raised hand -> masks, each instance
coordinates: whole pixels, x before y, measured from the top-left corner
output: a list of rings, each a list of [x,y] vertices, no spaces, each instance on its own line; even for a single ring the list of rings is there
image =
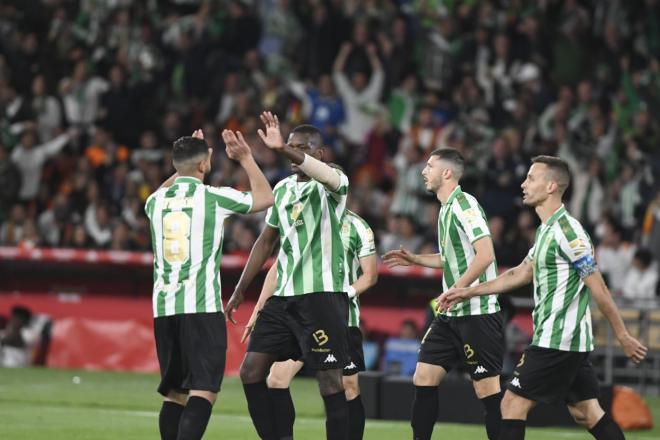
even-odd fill
[[[233,132],[230,130],[223,130],[222,137],[226,145],[226,152],[228,157],[233,160],[240,162],[250,157],[251,155],[251,149],[239,131]]]
[[[195,138],[199,139],[204,140],[204,135],[202,130],[200,129],[193,131],[192,137]]]
[[[265,145],[269,148],[275,150],[280,150],[284,148],[284,142],[280,131],[280,127],[278,117],[270,112],[263,112],[260,116],[261,121],[265,124],[265,133],[262,129],[258,129],[258,133]]]
[[[646,356],[648,348],[643,345],[636,339],[629,334],[627,334],[619,340],[626,355],[628,357],[634,362],[637,363],[641,362]]]
[[[402,246],[397,250],[393,250],[389,251],[382,256],[383,261],[387,266],[389,268],[400,266],[409,266],[417,264],[415,261],[415,255]]]

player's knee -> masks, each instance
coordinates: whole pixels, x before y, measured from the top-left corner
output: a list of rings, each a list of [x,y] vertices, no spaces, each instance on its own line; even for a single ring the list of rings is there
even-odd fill
[[[360,395],[360,391],[359,386],[357,379],[357,375],[355,375],[355,380],[343,380],[344,391],[346,396],[346,400],[350,401],[356,398]],[[348,377],[353,377],[352,375]]]
[[[512,392],[508,391],[504,394],[502,399],[501,406],[501,413],[503,419],[526,419],[527,413],[529,409],[525,406],[526,400],[520,398]]]
[[[587,416],[584,412],[577,408],[570,405],[568,407],[569,412],[573,418],[576,423],[580,425],[585,426],[587,425]]]
[[[283,377],[271,372],[267,378],[267,384],[269,388],[278,389],[285,389],[289,387],[290,381]]]
[[[604,411],[596,401],[595,404],[583,405],[581,407],[574,405],[567,405],[569,412],[577,424],[589,429],[596,425],[603,415]]]
[[[439,375],[431,371],[427,368],[422,368],[418,367],[415,371],[413,378],[413,384],[416,386],[435,386],[439,385],[440,381]]]
[[[259,369],[255,367],[255,366],[248,362],[243,362],[241,365],[239,374],[242,383],[247,384],[260,382],[265,378],[260,373]]]
[[[319,384],[319,388],[321,395],[325,396],[338,393],[344,391],[342,380],[342,371],[337,369],[331,370],[323,370],[317,372],[317,379]]]

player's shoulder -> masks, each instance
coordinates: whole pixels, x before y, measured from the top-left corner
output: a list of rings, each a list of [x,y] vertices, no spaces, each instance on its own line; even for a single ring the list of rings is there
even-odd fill
[[[346,209],[344,216],[344,222],[352,225],[358,229],[370,229],[370,227],[366,221],[360,216],[354,212],[350,210]]]
[[[145,205],[148,205],[158,199],[164,197],[167,192],[169,188],[167,187],[161,187],[148,196],[145,202]]]
[[[585,245],[586,243],[590,243],[590,238],[583,225],[564,208],[564,211],[558,216],[553,228],[553,232],[556,240],[563,243],[567,243],[570,245]]]
[[[273,192],[280,190],[285,190],[289,184],[294,183],[295,183],[296,179],[296,175],[292,173],[292,175],[282,179],[278,182],[277,182],[273,188]]]

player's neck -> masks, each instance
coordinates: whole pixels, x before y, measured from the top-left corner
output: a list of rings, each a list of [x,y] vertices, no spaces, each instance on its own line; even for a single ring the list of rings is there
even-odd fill
[[[437,198],[442,204],[446,204],[449,198],[454,191],[458,185],[458,183],[453,181],[448,181],[446,184],[441,186],[438,190],[436,194]]]
[[[543,203],[536,206],[535,210],[540,219],[543,224],[547,223],[551,216],[561,207],[563,202],[560,198],[547,198]]]
[[[178,176],[176,177],[188,177],[197,179],[203,182],[204,180],[204,174],[200,173],[178,173]]]

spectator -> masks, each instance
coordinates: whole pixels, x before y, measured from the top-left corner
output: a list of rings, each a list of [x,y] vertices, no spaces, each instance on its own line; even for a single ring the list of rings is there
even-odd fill
[[[350,144],[356,146],[362,145],[365,141],[367,134],[373,126],[374,118],[384,83],[384,73],[374,45],[368,45],[367,51],[372,73],[370,78],[363,72],[359,71],[353,72],[349,81],[344,69],[348,57],[354,49],[350,43],[344,43],[335,61],[333,69],[333,79],[336,87],[344,103],[346,114],[345,121],[340,130]]]
[[[39,184],[44,163],[51,157],[58,153],[75,135],[75,131],[71,130],[56,137],[42,144],[37,145],[37,133],[31,129],[26,131],[22,134],[20,142],[14,149],[11,155],[11,159],[19,169],[21,173],[21,187],[18,195],[20,200],[27,201],[34,199],[37,194]]]
[[[630,269],[635,251],[635,247],[623,241],[623,228],[612,219],[607,219],[596,232],[600,239],[600,243],[596,249],[596,257],[600,270],[604,275],[611,290],[617,294],[621,293],[626,275]]]
[[[658,268],[657,263],[653,261],[651,253],[645,249],[640,249],[635,252],[631,269],[626,273],[622,288],[623,295],[626,299],[635,300],[653,299],[656,297],[658,281]]]
[[[11,205],[17,200],[19,190],[21,186],[21,173],[19,169],[10,158],[8,149],[0,143],[0,224],[4,221]]]
[[[16,368],[19,367],[26,367],[31,364],[33,351],[39,340],[44,325],[46,321],[45,317],[41,316],[33,316],[31,310],[22,306],[14,306],[11,311],[11,315],[9,320],[5,329],[0,330],[0,366]]]

